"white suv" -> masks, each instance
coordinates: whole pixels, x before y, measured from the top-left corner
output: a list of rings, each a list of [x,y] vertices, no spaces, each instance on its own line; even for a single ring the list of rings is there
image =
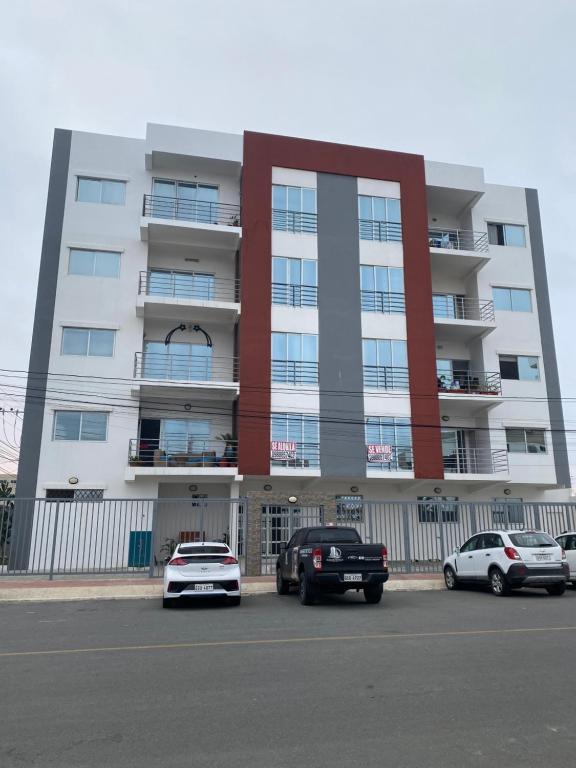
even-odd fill
[[[443,565],[446,587],[451,591],[466,583],[489,583],[493,593],[498,596],[505,596],[513,589],[524,587],[534,587],[545,588],[550,595],[562,595],[566,588],[566,582],[570,577],[565,551],[549,534],[541,531],[509,530],[487,530],[474,535],[447,557]]]
[[[563,548],[566,553],[570,574],[569,579],[571,582],[572,588],[576,589],[576,531],[567,531],[556,537],[557,543]]]

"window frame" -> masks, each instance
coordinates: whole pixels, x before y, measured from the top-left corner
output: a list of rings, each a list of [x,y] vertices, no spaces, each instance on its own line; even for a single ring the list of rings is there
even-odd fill
[[[121,273],[122,255],[122,251],[118,251],[103,249],[80,248],[73,246],[69,247],[67,275],[77,277],[92,277],[104,279],[119,279]],[[98,254],[112,254],[118,257],[117,262],[117,274],[113,275],[100,275],[95,273],[97,257]],[[72,253],[92,254],[92,269],[90,273],[75,272],[71,271]]]
[[[272,255],[272,279],[271,283],[272,297],[272,305],[277,306],[288,306],[298,308],[305,307],[317,308],[318,264],[316,259]],[[278,262],[286,262],[283,267],[285,282],[279,282],[273,278],[276,268],[282,266]],[[314,283],[303,282],[305,269],[309,270],[311,264],[313,265]],[[293,267],[297,268],[299,275],[299,282],[291,282]],[[287,289],[279,295],[277,289],[275,293],[275,286],[283,286]],[[278,300],[285,297],[286,301]]]
[[[541,382],[540,361],[540,357],[536,355],[510,354],[498,354],[499,367],[499,371],[502,381]],[[530,378],[521,377],[520,372],[520,360],[536,360],[538,377]],[[517,377],[511,377],[503,375],[502,366],[502,362],[509,365],[516,364]]]
[[[76,175],[76,189],[75,200],[76,202],[97,204],[104,205],[126,206],[126,202],[127,180],[93,176],[78,174],[80,175]],[[103,182],[108,182],[122,185],[123,189],[123,194],[121,203],[109,200],[102,200],[103,188]],[[79,197],[80,191],[80,183],[85,180],[88,181],[99,182],[99,200],[83,200]]]
[[[505,427],[505,433],[507,449],[507,453],[530,455],[546,455],[548,452],[548,446],[546,438],[546,429],[538,427]],[[537,433],[541,433],[542,441],[537,443],[528,439],[527,432]],[[523,433],[523,441],[509,441],[509,435],[512,432]],[[530,444],[543,446],[544,450],[538,450],[534,451],[529,449]],[[524,450],[510,450],[510,444],[524,446]]]
[[[84,442],[91,443],[100,442],[98,443],[108,442],[109,420],[109,411],[85,410],[63,409],[54,410],[52,433],[52,442]],[[103,439],[86,439],[82,437],[83,423],[85,414],[92,416],[97,414],[105,416],[105,430]],[[60,414],[79,414],[80,416],[78,427],[78,437],[74,438],[64,438],[56,436],[58,418]]]
[[[114,358],[116,349],[116,329],[97,328],[77,326],[63,326],[62,329],[60,351],[61,356],[71,357],[102,358],[109,359]],[[66,331],[85,331],[88,335],[86,345],[86,353],[70,353],[64,352],[64,346]],[[112,351],[110,355],[98,355],[90,354],[91,338],[93,332],[99,332],[112,333]]]
[[[532,290],[528,288],[516,288],[504,286],[492,286],[492,297],[495,311],[503,311],[528,314],[533,312]],[[528,301],[531,309],[518,309],[514,308],[514,293],[528,294]],[[507,293],[508,307],[497,306],[496,291],[505,292]]]
[[[487,221],[487,228],[489,245],[493,245],[501,247],[511,247],[526,248],[526,225],[522,224],[501,222],[491,221]],[[522,230],[522,237],[523,241],[522,245],[507,242],[507,228],[512,228]],[[496,236],[496,242],[492,242],[491,235],[495,228],[498,230]],[[500,238],[500,231],[501,229],[501,236],[502,242],[497,242]]]

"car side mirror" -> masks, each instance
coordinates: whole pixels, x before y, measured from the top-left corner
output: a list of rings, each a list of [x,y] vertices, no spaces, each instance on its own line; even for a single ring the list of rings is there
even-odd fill
[[[453,551],[455,555],[460,553],[460,547],[456,546],[458,547],[455,547]]]

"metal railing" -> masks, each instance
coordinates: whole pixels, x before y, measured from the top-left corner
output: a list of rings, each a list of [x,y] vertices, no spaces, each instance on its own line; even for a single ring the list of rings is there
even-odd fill
[[[361,310],[365,312],[375,312],[389,314],[405,314],[405,294],[398,292],[388,292],[365,290],[361,290]]]
[[[270,463],[272,467],[299,468],[318,468],[320,465],[320,446],[318,443],[302,442],[295,442],[296,450],[295,458],[286,460],[278,459],[271,459]]]
[[[393,446],[392,454],[389,461],[381,461],[367,460],[367,469],[373,469],[385,471],[410,471],[414,470],[413,451],[411,446]]]
[[[508,459],[508,454],[506,449],[498,449],[458,448],[452,452],[443,456],[444,471],[447,473],[468,474],[492,474],[502,472],[507,472],[509,468]]]
[[[236,440],[205,439],[201,437],[185,436],[160,439],[133,438],[129,442],[128,462],[130,466],[173,467],[200,468],[237,466],[238,444]]]
[[[468,371],[460,371],[454,370],[452,374],[452,378],[448,379],[445,374],[440,374],[437,378],[438,389],[440,393],[458,394],[493,395],[497,396],[501,394],[501,377],[499,372]]]
[[[139,284],[139,295],[208,301],[215,301],[238,302],[240,281],[233,278],[224,278],[194,273],[187,273],[165,270],[167,271],[140,271]]]
[[[136,379],[195,382],[236,382],[238,378],[238,358],[234,356],[202,356],[143,352],[135,353],[134,376]]]
[[[370,389],[409,390],[409,373],[407,367],[395,367],[371,365],[363,365],[364,383],[364,387]]]
[[[276,305],[285,305],[297,307],[317,307],[317,286],[297,285],[273,282],[272,285],[272,303]]]
[[[316,234],[317,230],[317,214],[313,213],[290,211],[279,209],[272,209],[272,226],[273,230],[284,231],[292,233]]]
[[[495,318],[494,305],[492,300],[486,300],[446,294],[441,294],[433,293],[433,313],[435,318],[444,319],[455,319],[470,320],[486,322],[494,322]]]
[[[488,237],[487,233],[473,231],[469,230],[451,229],[429,228],[428,233],[430,247],[434,248],[464,250],[479,252],[488,252],[489,248]]]
[[[361,240],[371,240],[385,242],[402,242],[402,227],[401,223],[383,221],[375,220],[359,219],[359,235]]]
[[[203,224],[219,225],[240,227],[240,206],[235,204],[205,201],[146,194],[143,200],[143,216],[147,217],[196,222]]]
[[[272,359],[272,382],[277,383],[298,384],[318,384],[318,362],[294,361],[278,360]]]

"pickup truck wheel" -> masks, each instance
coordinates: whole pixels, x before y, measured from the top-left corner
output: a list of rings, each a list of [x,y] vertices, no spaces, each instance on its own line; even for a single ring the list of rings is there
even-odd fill
[[[313,590],[310,585],[309,581],[305,573],[306,572],[301,572],[299,579],[299,598],[302,605],[313,605],[315,595]]]
[[[276,573],[276,581],[277,593],[280,595],[287,595],[289,592],[289,586],[290,586],[289,582],[282,577],[280,568],[277,568]]]
[[[545,588],[549,595],[554,596],[560,596],[564,594],[566,590],[566,585],[563,581],[562,583],[555,584]]]
[[[383,594],[383,585],[381,584],[371,586],[367,587],[363,590],[365,599],[367,603],[372,604],[376,604],[380,602]]]

